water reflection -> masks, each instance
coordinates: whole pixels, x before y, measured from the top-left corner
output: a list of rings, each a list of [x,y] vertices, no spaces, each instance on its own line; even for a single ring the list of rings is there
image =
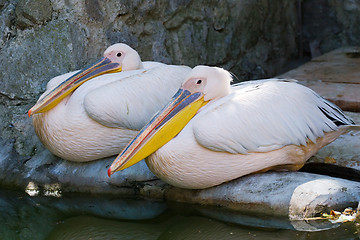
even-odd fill
[[[171,221],[165,221],[157,223],[143,222],[133,222],[119,221],[99,218],[88,216],[79,216],[77,217],[69,218],[54,228],[52,232],[48,235],[47,239],[52,240],[86,239],[136,239],[153,240],[158,239],[161,234],[172,224],[175,222]]]
[[[328,230],[313,232],[295,231],[298,224],[285,219],[279,219],[268,217],[245,216],[240,213],[214,208],[208,208],[175,204],[166,205],[165,203],[138,199],[127,199],[111,196],[92,196],[64,195],[60,198],[39,196],[31,197],[23,193],[4,190],[0,190],[0,239],[292,239],[359,239],[359,231],[354,223],[332,225],[328,221],[318,222],[301,222],[301,229],[316,230],[332,228]]]
[[[226,239],[240,239],[244,240],[251,239],[265,239],[269,240],[274,239],[323,239],[356,239],[357,237],[352,231],[351,233],[344,229],[335,231],[313,232],[299,232],[290,230],[276,229],[255,228],[238,225],[230,224],[207,218],[194,216],[186,218],[182,221],[178,222],[161,235],[159,239]],[[353,229],[349,231],[355,230]]]
[[[338,223],[333,224],[327,220],[306,221],[292,220],[270,216],[258,216],[244,215],[241,213],[234,211],[219,209],[212,209],[202,208],[198,210],[199,214],[208,217],[222,221],[252,227],[256,227],[278,229],[287,229],[292,230],[313,232],[314,231],[322,231],[338,227],[342,224]]]
[[[208,240],[227,239],[270,239],[278,240],[285,239],[357,239],[356,230],[353,225],[349,225],[323,232],[299,232],[290,230],[255,228],[221,222],[213,219],[197,216],[175,216],[156,222],[137,222],[119,221],[85,216],[81,216],[67,219],[56,227],[49,235],[47,239],[57,240],[80,239],[157,239],[200,239]]]
[[[37,196],[41,193],[41,189],[44,196],[56,197],[60,197],[62,196],[61,191],[61,186],[59,183],[49,184],[45,184],[42,190],[35,182],[30,181],[25,189],[25,191],[28,195],[32,197]]]

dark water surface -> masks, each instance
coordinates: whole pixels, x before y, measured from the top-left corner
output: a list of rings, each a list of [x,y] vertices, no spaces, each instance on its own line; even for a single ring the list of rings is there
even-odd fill
[[[32,197],[23,192],[0,189],[0,239],[146,239],[275,239],[279,240],[286,239],[360,239],[360,231],[354,223],[332,224],[327,221],[292,221],[269,217],[263,217],[246,216],[236,212],[223,210],[216,208],[206,208],[198,206],[192,206],[139,199],[127,199],[114,196],[83,195],[67,194],[61,197],[41,196]]]

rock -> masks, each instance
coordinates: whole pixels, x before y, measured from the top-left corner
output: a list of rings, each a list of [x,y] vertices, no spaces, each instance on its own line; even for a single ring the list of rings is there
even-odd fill
[[[265,216],[272,216],[285,217],[291,220],[302,220],[309,217],[317,216],[323,212],[329,212],[334,209],[343,209],[350,206],[356,207],[360,199],[360,183],[351,181],[308,173],[296,172],[267,172],[269,173],[251,175],[211,188],[200,190],[188,190],[172,187],[165,190],[164,195],[166,200],[195,204],[217,206],[249,214],[256,214],[260,213]]]
[[[44,23],[49,20],[50,20],[52,15],[52,11],[51,4],[49,0],[20,0],[17,5],[15,10],[16,16],[16,23],[19,28],[22,29],[28,28],[37,25]]]
[[[301,36],[304,52],[311,54],[310,46],[315,43],[318,53],[323,54],[341,46],[347,45],[352,46],[360,46],[360,40],[355,36],[359,36],[360,31],[356,24],[359,20],[360,5],[359,2],[350,0],[341,1],[319,0],[306,0],[301,2],[302,28],[302,36]]]
[[[137,184],[141,182],[157,179],[150,171],[147,167],[144,161],[129,168],[116,176],[109,178],[107,175],[107,170],[114,158],[108,158],[84,164],[65,161],[56,157],[46,150],[42,148],[41,154],[36,154],[32,157],[28,156],[20,156],[14,149],[14,143],[5,143],[0,141],[3,147],[0,150],[0,170],[3,174],[0,177],[0,181],[4,185],[25,189],[29,183],[33,183],[42,188],[53,185],[58,185],[61,192],[76,192],[99,193],[109,193],[127,195],[134,195],[138,194]]]
[[[15,35],[14,18],[15,20],[15,5],[6,1],[0,1],[0,50],[4,45],[4,44],[7,40]]]
[[[302,84],[312,89],[325,98],[334,103],[344,110],[351,111],[360,112],[360,81],[359,83],[360,75],[358,68],[360,61],[359,55],[360,53],[360,47],[343,47],[330,52],[313,59],[311,61],[304,64],[279,76],[281,78],[292,78],[298,80],[300,84]]]

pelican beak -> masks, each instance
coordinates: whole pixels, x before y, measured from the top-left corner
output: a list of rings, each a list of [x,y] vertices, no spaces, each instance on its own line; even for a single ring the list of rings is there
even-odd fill
[[[189,90],[179,89],[168,104],[154,116],[152,120],[147,124],[144,127],[132,140],[116,158],[108,170],[109,177],[115,172],[130,167],[148,156],[164,145],[178,134],[195,115],[199,109],[207,103],[203,98],[203,94],[199,92],[191,93]]]
[[[38,101],[28,112],[29,117],[36,113],[44,112],[49,110],[55,106],[64,98],[85,82],[97,76],[107,73],[121,72],[122,69],[119,63],[112,62],[109,58],[103,57],[93,64],[77,73],[73,75],[61,83]]]

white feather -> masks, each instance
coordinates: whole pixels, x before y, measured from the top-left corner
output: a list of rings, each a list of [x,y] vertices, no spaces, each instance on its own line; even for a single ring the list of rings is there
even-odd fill
[[[33,115],[33,122],[35,130],[41,141],[51,152],[60,157],[67,160],[81,162],[90,161],[114,155],[120,152],[125,145],[134,137],[139,129],[167,102],[180,86],[185,76],[192,69],[182,66],[171,66],[154,63],[147,64],[145,61],[144,67],[152,66],[149,70],[138,70],[104,75],[91,79],[79,87],[70,95],[65,98],[50,111]],[[53,78],[48,84],[47,92],[77,71]],[[139,87],[141,81],[142,87]]]
[[[119,127],[136,130],[141,129],[159,109],[161,109],[172,96],[180,85],[184,78],[184,74],[190,71],[190,67],[166,65],[147,70],[141,70],[129,77],[125,77],[120,81],[116,81],[88,92],[85,97],[84,102],[84,106],[85,110],[90,117],[96,121],[108,127]],[[117,76],[109,75],[100,77],[110,79]],[[100,82],[102,79],[98,79]]]
[[[299,145],[305,145],[308,140],[315,142],[318,137],[323,137],[325,132],[335,131],[337,127],[327,116],[323,114],[320,108],[325,109],[333,115],[340,117],[334,109],[328,106],[329,102],[320,97],[310,89],[294,82],[283,81],[279,80],[260,81],[257,85],[252,82],[248,84],[246,83],[232,87],[233,93],[219,100],[214,104],[205,106],[197,116],[193,119],[194,123],[193,132],[198,143],[205,147],[215,151],[225,151],[231,153],[236,153],[261,152],[274,150],[290,144]],[[343,119],[349,123],[348,119]]]
[[[146,161],[151,171],[164,181],[172,185],[183,188],[199,189],[211,187],[240,177],[251,173],[273,169],[280,170],[297,170],[314,154],[321,148],[354,127],[353,122],[343,114],[339,108],[322,98],[310,89],[300,85],[292,80],[285,80],[272,79],[268,80],[254,81],[233,85],[231,93],[224,97],[213,100],[203,107],[199,111],[182,130],[179,134],[147,158]],[[214,76],[209,71],[208,78],[203,77],[209,82]],[[182,86],[188,86],[190,82],[185,82]],[[356,130],[360,130],[360,126],[356,126]],[[336,121],[342,123],[337,126]],[[192,80],[190,72],[189,80]],[[228,84],[227,80],[222,84]]]

